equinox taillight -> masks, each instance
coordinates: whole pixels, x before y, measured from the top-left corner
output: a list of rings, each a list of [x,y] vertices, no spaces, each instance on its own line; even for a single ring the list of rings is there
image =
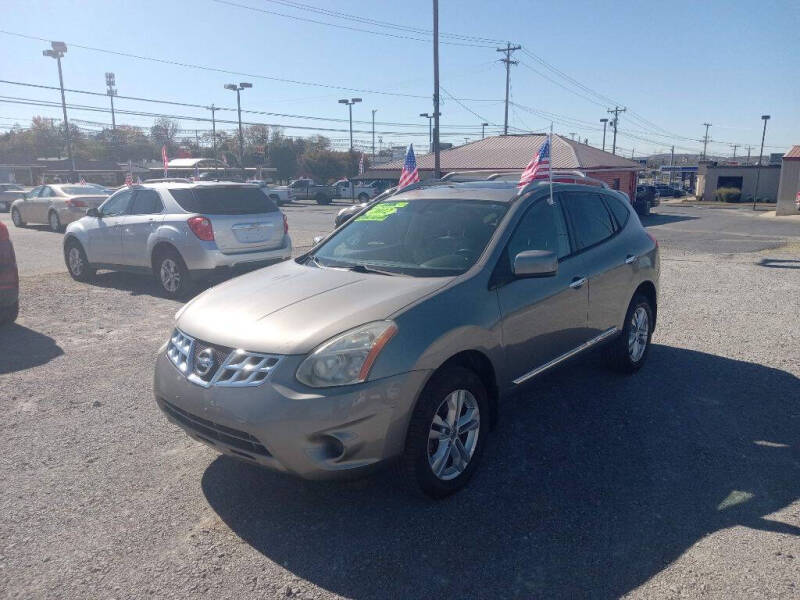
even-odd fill
[[[214,234],[211,222],[208,218],[200,216],[196,216],[188,219],[187,224],[194,234],[202,241],[214,241]]]

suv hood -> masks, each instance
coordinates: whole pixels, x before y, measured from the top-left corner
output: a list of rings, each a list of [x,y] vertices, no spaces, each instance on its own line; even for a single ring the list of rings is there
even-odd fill
[[[446,285],[452,278],[420,278],[353,272],[347,270],[300,265],[290,260],[236,278],[208,290],[191,301],[179,312],[176,326],[190,336],[210,343],[252,351],[285,355],[308,353],[323,342],[337,334],[371,321],[386,319],[405,306]]]

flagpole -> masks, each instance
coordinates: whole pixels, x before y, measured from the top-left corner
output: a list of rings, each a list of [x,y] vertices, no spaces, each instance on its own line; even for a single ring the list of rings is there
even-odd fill
[[[552,175],[554,167],[553,137],[553,122],[551,122],[549,139],[550,153],[549,185],[550,193],[549,204],[552,205],[554,204],[553,193],[553,180]]]

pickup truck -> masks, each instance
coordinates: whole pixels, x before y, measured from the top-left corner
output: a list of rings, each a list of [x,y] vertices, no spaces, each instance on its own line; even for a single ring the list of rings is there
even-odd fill
[[[336,189],[332,186],[316,184],[312,179],[299,179],[292,182],[287,186],[282,186],[270,189],[275,190],[285,188],[291,193],[293,199],[313,199],[319,204],[330,204],[337,195]]]
[[[17,199],[23,197],[26,191],[23,187],[13,183],[0,183],[0,212],[8,212],[12,203]]]
[[[275,186],[261,180],[248,180],[247,183],[254,184],[258,186],[264,194],[270,198],[279,206],[287,203],[291,203],[295,196],[292,191],[288,186]]]
[[[378,195],[379,191],[377,184],[374,182],[367,184],[354,183],[349,180],[344,179],[336,182],[333,186],[336,188],[338,197],[346,200],[357,199],[361,204]]]

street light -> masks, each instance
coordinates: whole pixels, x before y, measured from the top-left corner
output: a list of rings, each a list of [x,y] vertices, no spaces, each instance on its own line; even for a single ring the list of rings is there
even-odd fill
[[[762,135],[761,146],[758,165],[757,172],[757,177],[755,185],[755,190],[753,200],[753,210],[756,210],[756,203],[760,179],[760,174],[763,158],[763,152],[767,122],[770,118],[770,115],[762,115],[761,118],[763,121],[763,128]]]
[[[352,98],[350,99],[339,99],[338,102],[339,103],[348,105],[349,113],[349,126],[350,146],[350,150],[353,151],[353,144],[352,121],[352,108],[353,104],[357,103],[362,102],[362,98]]]
[[[241,82],[238,84],[225,84],[224,88],[228,90],[235,91],[237,96],[238,127],[239,135],[239,160],[240,166],[244,175],[243,152],[243,135],[241,115],[240,93],[242,90],[252,88],[252,84],[247,82]]]
[[[117,94],[117,90],[115,87],[115,74],[112,72],[106,72],[105,76],[107,88],[107,95],[109,96],[111,105],[112,129],[115,130],[115,120],[114,103],[113,99]]]
[[[608,118],[601,118],[600,121],[603,125],[603,133],[602,150],[605,151],[606,129],[607,124],[609,120]]]
[[[419,116],[425,118],[429,119],[429,152],[433,152],[432,143],[432,120],[434,117],[434,115],[426,112],[427,113],[420,113]]]
[[[481,124],[482,128],[482,138],[480,139],[484,139],[485,137],[485,127],[489,125],[490,124],[485,122]]]
[[[61,59],[67,51],[67,45],[63,42],[52,41],[51,44],[51,49],[42,51],[44,56],[53,58],[57,61],[63,113],[65,130],[65,134],[68,156],[71,166],[73,174],[76,170],[75,163],[72,151],[69,127],[65,99]]]

